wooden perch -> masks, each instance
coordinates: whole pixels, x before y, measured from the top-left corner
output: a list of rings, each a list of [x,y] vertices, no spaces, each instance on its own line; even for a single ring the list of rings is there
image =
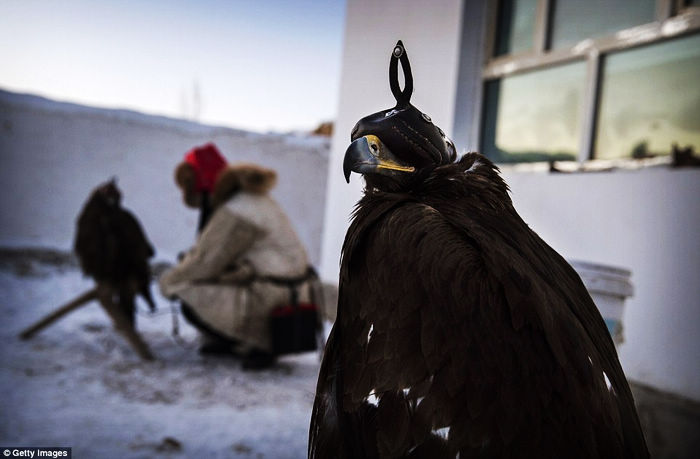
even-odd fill
[[[154,360],[154,357],[147,345],[136,331],[133,324],[133,317],[129,317],[129,313],[121,308],[113,300],[113,290],[110,286],[98,283],[97,292],[100,303],[112,320],[116,330],[123,335],[136,351],[140,357],[146,360]]]
[[[92,300],[97,298],[97,287],[85,292],[68,303],[60,307],[20,333],[20,338],[24,340],[30,339],[35,334],[43,329],[63,316]]]
[[[114,293],[114,287],[105,283],[98,283],[98,285],[92,289],[85,292],[68,303],[60,307],[20,333],[19,337],[24,340],[30,339],[34,335],[68,313],[84,305],[93,300],[97,299],[107,314],[112,320],[115,328],[129,343],[133,347],[140,357],[146,360],[154,360],[154,357],[149,348],[134,328],[133,321],[128,312],[123,310],[113,301]]]

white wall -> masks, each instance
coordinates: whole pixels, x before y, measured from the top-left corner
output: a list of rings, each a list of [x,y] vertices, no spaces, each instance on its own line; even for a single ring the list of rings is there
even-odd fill
[[[700,169],[671,169],[667,165],[638,170],[618,170],[610,172],[565,174],[504,172],[515,206],[522,217],[545,241],[566,258],[623,267],[631,270],[635,294],[627,299],[623,318],[625,342],[619,348],[620,359],[628,378],[700,401],[700,238],[697,233],[700,228]]]
[[[662,390],[700,400],[700,239],[700,170],[675,170],[662,166],[640,170],[571,174],[528,173],[509,171],[504,174],[511,187],[516,208],[531,227],[566,258],[623,267],[631,270],[636,294],[628,300],[624,320],[626,342],[619,348],[620,358],[628,377]],[[449,134],[467,144],[456,143],[459,150],[473,149],[477,142],[468,122],[479,110],[480,52],[461,47],[483,46],[478,29],[472,35],[461,30],[461,1],[442,2],[349,0],[340,91],[339,113],[331,150],[321,268],[322,277],[330,281],[337,281],[340,250],[352,207],[361,195],[362,179],[354,174],[347,186],[341,172],[342,160],[353,124],[363,116],[394,105],[387,81],[389,53],[397,39],[403,39],[411,61],[415,84],[413,102]],[[483,29],[483,2],[468,1],[464,4],[465,26]],[[466,131],[450,132],[453,124]],[[458,67],[461,86],[456,88]]]
[[[453,115],[460,34],[461,0],[442,0],[438,2],[427,2],[419,0],[353,0],[347,2],[345,41],[341,72],[339,111],[332,141],[328,177],[328,190],[320,270],[321,277],[330,282],[337,282],[340,253],[345,232],[349,223],[349,216],[354,205],[360,197],[363,184],[361,177],[354,174],[349,185],[345,181],[342,171],[342,162],[345,151],[350,142],[350,130],[360,118],[380,110],[390,108],[396,104],[389,87],[388,69],[391,52],[398,39],[402,39],[410,60],[414,81],[413,104],[431,117],[448,135],[453,122]]]
[[[213,140],[230,162],[251,161],[276,169],[279,179],[273,194],[288,213],[314,264],[319,262],[324,207],[329,143],[326,138],[282,135],[263,135],[131,112],[100,109],[56,102],[36,97],[0,91],[0,181],[3,191],[0,195],[0,245],[47,246],[71,250],[75,228],[75,219],[92,189],[114,175],[118,175],[124,206],[136,214],[156,249],[158,259],[169,260],[193,243],[199,212],[185,207],[173,178],[174,167],[193,146]]]

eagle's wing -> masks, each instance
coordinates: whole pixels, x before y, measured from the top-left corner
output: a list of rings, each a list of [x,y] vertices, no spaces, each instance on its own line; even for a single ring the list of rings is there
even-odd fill
[[[96,279],[109,279],[113,277],[114,269],[116,262],[114,258],[116,244],[113,232],[109,223],[110,217],[107,210],[99,203],[99,198],[93,193],[77,218],[74,248],[84,274],[88,275]]]
[[[649,457],[631,392],[618,358],[614,343],[596,306],[579,276],[569,263],[529,228],[509,203],[501,214],[487,216],[481,211],[478,219],[469,218],[469,213],[476,211],[466,199],[450,203],[442,208],[442,215],[454,226],[483,246],[485,265],[504,289],[504,298],[514,322],[520,313],[535,314],[533,323],[538,327],[557,363],[568,374],[577,374],[579,384],[572,386],[581,390],[580,397],[587,397],[589,420],[598,426],[594,435],[601,457]],[[605,433],[611,431],[616,434],[612,438]]]
[[[120,231],[122,235],[124,249],[128,250],[128,253],[136,259],[145,260],[151,257],[155,254],[155,250],[149,241],[138,220],[132,213],[124,209],[120,209],[119,216],[119,221]]]
[[[320,410],[318,392],[311,438],[321,445],[328,416],[336,416],[341,430],[337,450],[352,456],[427,454],[451,456],[459,450],[464,455],[531,451],[550,458],[573,450],[582,457],[621,457],[626,440],[623,432],[626,406],[616,399],[628,389],[615,358],[614,349],[595,341],[611,339],[598,329],[606,330],[574,272],[559,265],[565,263],[523,224],[516,221],[499,222],[513,234],[499,234],[469,215],[468,208],[458,202],[446,210],[416,202],[406,202],[371,218],[360,210],[346,237],[341,273],[341,284],[333,352],[326,355],[319,381],[320,396],[332,398],[333,410]],[[333,392],[321,387],[332,369]],[[365,411],[373,418],[367,422],[357,420]],[[615,392],[608,391],[604,371]]]
[[[151,271],[148,259],[154,255],[155,251],[137,218],[130,212],[124,209],[119,209],[117,226],[120,237],[120,255],[123,259],[124,273],[124,277],[129,283],[136,282],[136,290],[144,299],[148,304],[151,311],[156,311],[156,306],[150,291],[151,275]]]

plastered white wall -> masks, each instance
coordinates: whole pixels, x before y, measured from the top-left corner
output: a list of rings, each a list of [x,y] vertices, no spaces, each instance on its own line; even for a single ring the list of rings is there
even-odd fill
[[[635,291],[634,296],[627,299],[623,318],[625,342],[619,347],[620,359],[628,378],[700,401],[700,271],[700,239],[697,234],[700,227],[700,169],[675,169],[665,166],[644,169],[593,173],[561,174],[505,172],[504,176],[511,188],[514,205],[525,221],[546,241],[565,258],[623,267],[632,271],[631,281]]]
[[[320,274],[326,281],[337,282],[340,254],[343,240],[353,206],[360,197],[363,184],[361,176],[353,175],[348,186],[341,171],[344,153],[350,142],[350,130],[360,118],[380,110],[391,108],[396,104],[389,87],[388,69],[391,52],[399,38],[403,41],[410,60],[414,81],[414,90],[411,103],[429,115],[448,135],[453,122],[453,116],[460,33],[461,2],[457,0],[442,0],[438,2],[427,2],[419,0],[355,0],[347,2],[344,54],[342,59],[339,110],[331,145],[328,175],[328,189]]]

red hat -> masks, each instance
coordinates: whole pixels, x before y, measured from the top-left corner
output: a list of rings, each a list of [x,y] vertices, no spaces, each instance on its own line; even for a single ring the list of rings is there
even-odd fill
[[[218,175],[225,167],[227,163],[225,159],[213,143],[208,143],[202,146],[196,147],[186,153],[184,159],[185,163],[189,164],[195,172],[195,192],[212,191],[215,182]]]

